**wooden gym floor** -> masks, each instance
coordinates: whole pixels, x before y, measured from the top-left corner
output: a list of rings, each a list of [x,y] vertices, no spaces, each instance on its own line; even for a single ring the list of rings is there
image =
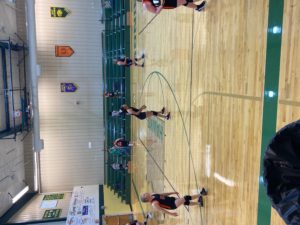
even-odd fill
[[[273,111],[274,119],[265,113],[266,119],[278,129],[288,123],[300,118],[300,53],[299,49],[300,5],[298,0],[284,0],[282,30],[282,41],[279,45],[281,58],[276,62],[276,58],[268,51],[267,44],[269,40],[267,35],[272,27],[268,27],[269,8],[270,0],[208,0],[208,5],[204,12],[199,13],[185,7],[162,11],[143,32],[138,34],[155,15],[143,10],[141,3],[132,1],[131,11],[133,20],[132,28],[132,52],[146,52],[145,68],[131,68],[131,101],[133,106],[147,105],[148,110],[160,110],[164,105],[172,116],[170,121],[159,121],[160,125],[153,130],[147,121],[132,120],[132,141],[136,142],[133,152],[133,185],[136,190],[132,194],[134,212],[151,211],[148,205],[139,203],[137,195],[146,191],[161,190],[168,192],[173,191],[172,187],[182,195],[196,193],[198,188],[204,186],[209,189],[209,194],[205,199],[205,208],[194,207],[178,209],[179,217],[173,217],[156,214],[151,224],[161,223],[171,225],[176,224],[239,225],[266,225],[265,221],[273,225],[284,224],[273,210],[270,216],[260,215],[258,206],[266,200],[259,196],[260,164],[262,154],[263,126],[269,126],[263,119],[265,95],[278,97]],[[279,78],[279,87],[275,85],[274,92],[265,90],[267,61],[272,59],[274,64],[280,65]],[[158,146],[162,153],[153,153],[153,146]],[[162,131],[166,135],[162,138],[157,134]],[[273,34],[282,28],[276,26]]]

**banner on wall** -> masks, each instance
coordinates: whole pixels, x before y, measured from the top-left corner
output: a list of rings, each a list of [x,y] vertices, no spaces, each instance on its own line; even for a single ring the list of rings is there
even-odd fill
[[[56,193],[58,194],[53,194],[45,195],[43,199],[44,200],[52,200],[63,199],[64,198],[64,194],[62,193]]]
[[[72,12],[66,8],[62,7],[51,7],[50,10],[51,17],[55,17],[64,18],[69,14]]]
[[[70,57],[74,54],[74,50],[69,46],[60,46],[56,45],[55,48],[55,56],[58,57]]]
[[[59,218],[60,215],[62,210],[60,209],[52,209],[50,210],[45,210],[43,217],[43,219],[52,219]]]
[[[69,92],[73,93],[71,92],[77,92],[75,91],[79,88],[78,87],[76,84],[72,83],[61,83],[61,92]]]
[[[91,225],[97,225],[102,224],[102,218],[100,218],[99,195],[99,185],[90,185],[86,186],[77,186],[73,188],[72,197],[70,201],[69,211],[68,212],[66,224],[71,225],[78,225],[82,224]]]
[[[57,204],[58,204],[58,200],[43,200],[40,207],[42,209],[49,209],[56,208]]]

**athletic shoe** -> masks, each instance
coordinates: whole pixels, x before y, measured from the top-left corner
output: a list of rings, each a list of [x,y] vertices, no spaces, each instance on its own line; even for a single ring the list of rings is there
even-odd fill
[[[144,52],[140,58],[141,59],[145,58]],[[134,58],[136,62],[137,61],[140,60],[138,58]]]
[[[208,194],[208,190],[203,187],[200,193],[202,196],[206,196]]]
[[[200,207],[204,207],[204,204],[202,194],[200,197],[199,195],[198,202],[199,206],[200,204]]]
[[[153,217],[152,213],[150,212],[148,213],[147,214],[146,218],[148,219],[152,219]]]
[[[161,114],[164,114],[165,112],[165,107],[163,107],[161,111]]]
[[[200,12],[201,11],[205,8],[206,2],[207,1],[203,1],[201,4],[197,5],[197,8],[195,10]]]
[[[169,120],[170,118],[170,112],[169,112],[166,117],[166,120]]]

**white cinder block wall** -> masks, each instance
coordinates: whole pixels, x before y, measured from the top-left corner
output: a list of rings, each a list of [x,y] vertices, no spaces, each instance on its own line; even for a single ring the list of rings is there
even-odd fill
[[[51,0],[36,0],[37,39],[38,55],[38,62],[41,66],[42,73],[39,79],[39,102],[41,129],[41,138],[44,139],[45,147],[41,154],[40,160],[41,164],[41,176],[42,192],[63,191],[71,191],[73,186],[104,183],[104,158],[103,154],[104,134],[102,109],[103,105],[102,98],[101,53],[101,32],[103,25],[99,22],[101,7],[100,0]],[[55,45],[70,45],[75,52],[71,58],[55,58]],[[50,6],[65,7],[72,12],[65,18],[50,18]],[[59,85],[63,82],[75,82],[79,87],[76,93],[61,93]],[[91,141],[91,148],[88,147]]]

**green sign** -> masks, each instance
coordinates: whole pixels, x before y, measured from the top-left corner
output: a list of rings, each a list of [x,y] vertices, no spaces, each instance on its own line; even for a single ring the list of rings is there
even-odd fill
[[[48,195],[45,195],[43,199],[44,200],[52,200],[63,199],[64,198],[64,194],[52,194]]]
[[[43,219],[50,219],[59,218],[60,215],[62,210],[60,209],[53,209],[49,210],[45,210],[45,212],[43,216]]]
[[[50,11],[51,17],[58,17],[63,18],[67,16],[70,12],[71,11],[66,8],[62,7],[51,7]]]

